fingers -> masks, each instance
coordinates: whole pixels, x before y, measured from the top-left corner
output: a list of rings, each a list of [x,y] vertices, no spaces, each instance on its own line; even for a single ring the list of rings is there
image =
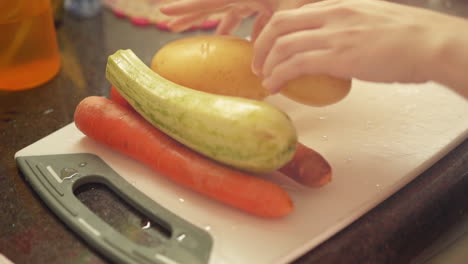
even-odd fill
[[[159,8],[163,14],[171,16],[183,15],[185,14],[194,12],[194,10],[202,10],[206,11],[207,9],[211,10],[223,7],[233,1],[231,0],[178,0],[180,1],[175,1],[165,4]]]
[[[325,71],[327,66],[325,59],[328,60],[333,60],[333,57],[330,51],[326,49],[320,50],[310,51],[302,53],[298,53],[274,67],[270,76],[263,81],[262,85],[272,93],[277,93],[285,85],[287,81],[294,79],[306,74],[313,73],[320,73]]]
[[[323,25],[324,21],[319,17],[314,16],[313,9],[297,9],[278,12],[272,16],[270,20],[263,30],[256,39],[254,46],[254,56],[252,66],[254,73],[260,75],[267,56],[272,47],[275,43],[276,39],[283,35],[298,31],[314,29],[319,28]]]
[[[249,16],[252,12],[249,8],[234,8],[234,7],[229,10],[226,13],[220,24],[218,26],[216,32],[216,34],[225,35],[227,35],[233,32],[239,25],[245,17]]]
[[[189,28],[196,23],[200,23],[206,19],[210,14],[219,13],[219,14],[224,13],[224,16],[217,28],[216,34],[228,34],[235,30],[242,21],[242,19],[254,13],[252,5],[242,4],[237,5],[230,2],[235,2],[235,0],[189,0],[185,1],[177,1],[172,4],[164,6],[160,11],[173,15],[178,15],[178,17],[171,19],[168,25],[173,31],[180,32]],[[195,10],[203,10],[201,11],[193,11]],[[194,6],[199,7],[195,9]]]
[[[236,27],[240,24],[241,20],[241,18],[236,15],[233,11],[229,11],[221,21],[216,30],[216,34],[223,35],[227,35],[234,31]]]
[[[179,16],[171,20],[168,25],[173,30],[179,32],[188,28],[194,24],[193,22],[202,22],[209,14],[226,12],[225,16],[217,28],[216,34],[227,34],[231,33],[235,30],[245,17],[252,15],[255,11],[260,12],[266,12],[267,9],[270,14],[272,11],[269,1],[234,0],[179,0],[167,3],[160,7],[160,11],[167,16]],[[262,25],[266,24],[266,20]]]
[[[208,13],[202,12],[198,12],[196,13],[192,13],[171,19],[168,23],[168,27],[175,32],[181,32],[189,28],[193,25],[199,22],[201,23],[204,19],[205,20],[208,15]]]
[[[268,22],[272,14],[273,13],[265,11],[261,13],[260,13],[256,19],[255,20],[252,30],[251,37],[252,41],[256,42],[255,41],[260,33]]]
[[[326,32],[314,30],[307,30],[305,31],[293,32],[293,33],[281,36],[275,42],[271,50],[268,54],[265,60],[262,71],[262,75],[267,78],[271,75],[273,68],[295,54],[302,53],[307,51],[318,50],[322,49],[329,48],[328,38],[326,36]]]

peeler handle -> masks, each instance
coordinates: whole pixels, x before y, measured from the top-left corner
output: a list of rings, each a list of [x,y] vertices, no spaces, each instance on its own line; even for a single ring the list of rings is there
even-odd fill
[[[74,154],[65,154],[17,157],[16,161],[25,178],[44,201],[61,220],[90,244],[114,262],[119,263],[156,263],[165,264],[188,263],[208,263],[213,243],[210,234],[174,214],[142,193],[124,179],[109,166],[98,156],[88,153],[78,153]],[[116,230],[94,213],[77,198],[74,192],[78,187],[90,183],[96,183],[103,184],[151,221],[158,224],[168,230],[169,236],[160,234],[161,244],[154,247],[149,247],[135,243]],[[87,164],[81,167],[77,164]],[[59,172],[66,170],[65,174]]]

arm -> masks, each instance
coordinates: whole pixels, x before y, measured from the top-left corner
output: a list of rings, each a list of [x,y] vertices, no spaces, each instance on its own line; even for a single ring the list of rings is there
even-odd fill
[[[440,33],[446,35],[434,57],[434,61],[427,73],[432,77],[430,79],[445,85],[453,89],[455,92],[468,99],[468,34],[464,34],[453,29],[458,29],[463,30],[468,28],[468,21],[454,17],[450,22],[445,25],[446,29]]]

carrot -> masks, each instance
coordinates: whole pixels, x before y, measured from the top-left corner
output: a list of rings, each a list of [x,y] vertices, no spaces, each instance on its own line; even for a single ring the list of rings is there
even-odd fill
[[[319,153],[312,149],[300,143],[299,143],[295,154],[291,161],[289,161],[286,165],[279,169],[281,173],[300,183],[310,187],[320,187],[330,182],[332,178],[332,168],[325,158]],[[110,99],[123,106],[134,111],[132,107],[113,85],[110,91]]]
[[[332,169],[328,162],[324,159],[322,155],[310,148],[300,143],[298,143],[297,149],[295,154],[291,161],[278,170],[289,177],[300,183],[310,187],[320,187],[330,182],[332,178]]]
[[[250,174],[231,168],[211,160],[189,149],[171,138],[150,124],[134,111],[130,110],[104,97],[90,96],[81,101],[76,108],[74,117],[77,128],[89,137],[143,163],[177,183],[224,203],[261,217],[271,218],[285,216],[293,210],[293,204],[287,192],[278,185]]]
[[[127,101],[119,92],[113,85],[111,87],[109,96],[111,100],[129,109],[130,109],[134,110],[132,106]]]

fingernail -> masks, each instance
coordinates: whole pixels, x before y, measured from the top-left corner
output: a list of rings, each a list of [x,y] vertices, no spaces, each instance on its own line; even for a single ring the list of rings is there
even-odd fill
[[[178,25],[175,23],[168,22],[167,25],[168,28],[173,32],[178,33],[183,31],[187,29],[187,26],[182,26]]]
[[[252,72],[256,75],[260,77],[262,77],[259,75],[259,71],[258,71],[256,66],[252,63],[251,68]]]
[[[269,78],[262,80],[262,86],[269,91],[271,95],[278,93],[278,87],[275,86],[272,82],[270,78]]]

